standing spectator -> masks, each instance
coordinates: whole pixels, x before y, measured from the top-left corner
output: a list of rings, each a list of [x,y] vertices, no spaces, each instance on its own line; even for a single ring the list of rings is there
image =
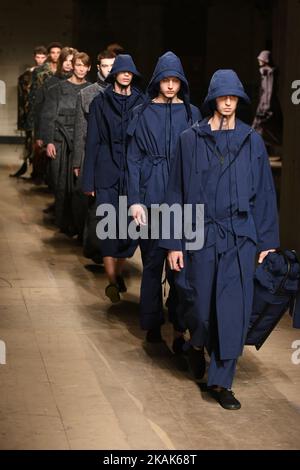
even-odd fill
[[[263,50],[258,57],[259,69],[261,77],[261,81],[259,95],[259,100],[253,124],[254,129],[263,137],[269,154],[270,156],[274,151],[274,146],[278,146],[282,144],[283,118],[281,109],[277,93],[277,83],[278,73],[277,68],[272,65],[271,52],[267,50]]]

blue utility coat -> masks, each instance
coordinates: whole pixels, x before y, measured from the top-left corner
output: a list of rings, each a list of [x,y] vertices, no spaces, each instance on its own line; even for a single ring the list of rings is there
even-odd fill
[[[247,125],[237,119],[235,131],[226,131],[225,148],[216,139],[217,133],[212,131],[206,119],[183,132],[180,137],[176,159],[171,170],[167,194],[165,202],[169,204],[205,204],[204,225],[204,246],[201,250],[186,252],[186,239],[177,240],[171,235],[170,239],[161,241],[160,245],[165,249],[185,252],[185,267],[176,277],[176,282],[187,303],[183,309],[185,326],[192,332],[192,344],[197,346],[207,344],[208,340],[207,324],[210,320],[210,311],[214,308],[216,312],[218,339],[218,351],[220,359],[224,360],[237,358],[242,352],[251,313],[253,293],[253,278],[256,252],[279,247],[279,242],[276,197],[270,165],[263,141],[259,135]],[[205,272],[210,278],[208,287],[205,276]]]
[[[86,152],[83,169],[82,187],[84,192],[90,192],[99,189],[104,189],[113,187],[116,183],[121,183],[121,193],[125,193],[124,180],[126,160],[126,134],[129,117],[134,107],[144,101],[144,94],[138,89],[133,86],[131,95],[128,96],[115,93],[112,85],[109,85],[105,91],[97,96],[92,102],[89,115],[86,148]]]
[[[179,135],[202,117],[198,108],[189,104],[189,88],[180,59],[170,50],[159,58],[152,77],[147,88],[148,101],[135,109],[128,130],[129,140],[127,156],[128,170],[128,204],[142,203],[148,207],[152,204],[162,203],[165,197],[170,170],[176,150]],[[160,81],[168,77],[177,77],[181,82],[179,96],[184,103],[156,103],[151,100],[158,95]]]

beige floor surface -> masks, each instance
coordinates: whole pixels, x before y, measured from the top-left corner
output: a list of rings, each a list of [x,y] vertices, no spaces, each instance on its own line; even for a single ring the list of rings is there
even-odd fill
[[[246,449],[300,449],[300,365],[294,365],[291,360],[293,342],[300,339],[300,331],[292,330],[289,316],[284,318],[265,346],[258,352],[248,347],[239,363],[234,389],[242,404],[242,409],[236,413],[224,410],[194,383],[188,373],[180,371],[169,348],[171,343],[171,329],[169,325],[164,326],[165,345],[150,348],[144,344],[144,335],[138,327],[138,298],[141,266],[138,252],[128,267],[128,294],[123,296],[124,302],[112,307],[102,294],[106,283],[101,269],[82,256],[79,244],[58,233],[41,210],[52,200],[50,194],[42,187],[33,185],[29,180],[8,178],[9,173],[16,170],[20,162],[21,146],[0,145],[0,340],[6,344],[6,365],[0,365],[0,449]]]

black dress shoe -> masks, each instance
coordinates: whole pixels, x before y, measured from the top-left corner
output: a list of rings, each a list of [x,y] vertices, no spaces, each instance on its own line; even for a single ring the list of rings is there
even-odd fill
[[[119,292],[119,288],[117,284],[110,284],[106,287],[105,291],[105,295],[110,299],[112,303],[117,303],[121,300],[120,297]]]
[[[103,265],[103,259],[101,255],[99,254],[97,255],[93,255],[95,256],[91,257],[92,261],[96,264]]]
[[[52,213],[56,212],[55,211],[55,204],[53,203],[54,204],[50,204],[47,208],[43,209],[43,213],[47,214]]]
[[[194,376],[196,380],[199,380],[203,378],[205,374],[206,368],[206,363],[203,349],[199,350],[192,347],[187,351],[188,361],[191,369]]]
[[[177,355],[182,354],[185,352],[183,348],[186,342],[183,336],[178,336],[180,337],[177,337],[173,340],[172,347],[173,352]]]
[[[116,282],[119,287],[119,292],[123,293],[127,292],[127,288],[123,277],[120,275],[118,276],[116,276]]]
[[[146,337],[146,341],[150,343],[159,343],[163,342],[163,339],[161,335],[161,331],[160,327],[156,327],[158,328],[154,328],[147,331]]]
[[[209,390],[211,394],[219,403],[224,409],[231,410],[239,410],[241,407],[241,403],[235,398],[234,393],[230,390],[223,388],[221,390],[217,390],[213,388]]]
[[[17,171],[16,173],[8,175],[11,177],[19,177],[26,173],[27,171],[27,161],[25,160],[21,167]]]

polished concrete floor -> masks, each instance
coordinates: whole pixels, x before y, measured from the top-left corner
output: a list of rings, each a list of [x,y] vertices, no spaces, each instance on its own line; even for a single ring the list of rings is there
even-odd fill
[[[292,363],[292,342],[300,339],[300,331],[293,330],[288,315],[259,352],[248,347],[239,363],[234,389],[242,404],[242,410],[233,412],[224,410],[215,402],[192,379],[188,372],[181,371],[170,350],[171,330],[169,324],[164,327],[165,345],[146,347],[144,337],[138,326],[138,298],[140,275],[139,253],[128,265],[128,294],[124,295],[124,301],[116,306],[111,306],[102,293],[106,283],[102,270],[82,257],[80,246],[56,231],[42,211],[51,198],[43,187],[35,186],[25,179],[12,179],[7,176],[19,166],[21,147],[2,145],[0,149],[0,339],[6,343],[6,365],[0,365],[0,449],[214,449],[300,449],[300,366]]]

